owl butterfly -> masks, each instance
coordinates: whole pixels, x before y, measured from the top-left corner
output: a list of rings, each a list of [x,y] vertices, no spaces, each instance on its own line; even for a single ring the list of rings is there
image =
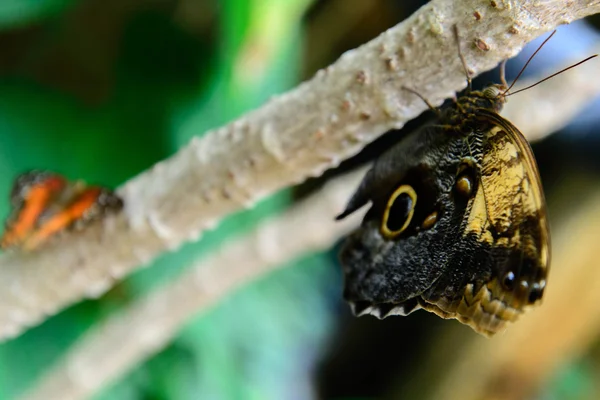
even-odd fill
[[[109,190],[98,186],[89,186],[81,181],[70,182],[60,175],[55,173],[44,171],[32,171],[20,175],[15,181],[10,196],[12,211],[5,224],[5,231],[0,240],[1,249],[18,248],[24,250],[32,250],[59,232],[71,228],[79,228],[110,211],[119,210],[123,205],[122,200]]]
[[[446,108],[437,111],[438,116],[435,122],[411,134],[380,157],[368,172],[338,219],[344,218],[370,202],[371,206],[360,227],[347,238],[340,255],[345,278],[344,296],[357,316],[371,314],[381,319],[391,315],[405,315],[422,308],[444,318],[454,318],[486,336],[491,336],[519,317],[528,307],[539,303],[543,296],[550,262],[550,243],[544,196],[535,159],[527,141],[517,127],[499,115],[509,89],[502,74],[502,84],[491,85],[482,91],[472,91],[469,78],[466,92]],[[459,46],[459,54],[466,73],[467,68]]]

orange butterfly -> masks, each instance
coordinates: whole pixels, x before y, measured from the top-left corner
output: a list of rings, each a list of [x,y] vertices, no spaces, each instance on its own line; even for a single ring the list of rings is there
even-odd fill
[[[19,176],[14,183],[10,198],[12,210],[5,224],[5,231],[0,241],[1,249],[18,248],[25,250],[32,250],[56,234],[68,228],[81,228],[91,221],[103,215],[107,212],[121,209],[123,205],[122,200],[110,190],[99,186],[89,186],[81,181],[69,181],[59,174],[46,171],[30,171]]]

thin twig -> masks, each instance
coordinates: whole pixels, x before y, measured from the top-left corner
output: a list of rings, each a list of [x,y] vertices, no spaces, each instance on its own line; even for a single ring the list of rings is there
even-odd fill
[[[97,296],[110,287],[113,282],[168,250],[177,248],[184,242],[197,239],[203,230],[215,225],[225,216],[244,207],[273,192],[319,174],[358,152],[363,146],[387,130],[400,127],[425,109],[423,102],[400,87],[407,86],[416,89],[433,104],[439,104],[466,84],[450,28],[458,23],[462,40],[471,45],[463,46],[464,55],[473,75],[492,68],[502,60],[514,55],[529,41],[557,26],[600,11],[600,1],[572,0],[566,8],[562,0],[535,2],[433,0],[405,21],[365,45],[344,54],[336,63],[321,71],[311,80],[224,127],[207,133],[203,138],[193,140],[175,155],[129,181],[119,191],[125,199],[125,211],[77,234],[68,235],[32,254],[12,253],[0,257],[0,292],[4,294],[0,306],[0,337],[10,337],[86,296]]]

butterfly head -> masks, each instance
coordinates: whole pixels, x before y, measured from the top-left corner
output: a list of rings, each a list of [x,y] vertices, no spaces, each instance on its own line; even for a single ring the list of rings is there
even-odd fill
[[[480,91],[470,91],[457,99],[457,109],[463,114],[471,113],[477,109],[486,109],[498,113],[501,111],[506,101],[506,86],[502,84],[493,84]]]

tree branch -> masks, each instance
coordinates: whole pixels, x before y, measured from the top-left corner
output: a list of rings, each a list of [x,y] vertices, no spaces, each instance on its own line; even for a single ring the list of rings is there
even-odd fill
[[[405,85],[417,90],[434,105],[466,86],[450,27],[457,23],[461,33],[461,44],[467,63],[474,74],[493,68],[500,61],[517,53],[525,43],[557,26],[600,11],[600,1],[572,0],[566,8],[563,0],[536,2],[499,1],[494,2],[434,0],[400,24],[359,48],[346,53],[334,64],[318,73],[314,78],[228,125],[193,140],[176,154],[126,183],[119,191],[125,201],[125,212],[90,227],[81,233],[67,235],[37,252],[4,254],[0,259],[0,291],[4,296],[0,308],[0,337],[10,337],[85,296],[97,296],[110,287],[113,282],[166,251],[178,248],[183,242],[197,239],[202,231],[213,226],[226,215],[242,208],[273,192],[319,174],[358,152],[366,144],[387,130],[400,127],[425,109],[423,102],[401,88]]]

